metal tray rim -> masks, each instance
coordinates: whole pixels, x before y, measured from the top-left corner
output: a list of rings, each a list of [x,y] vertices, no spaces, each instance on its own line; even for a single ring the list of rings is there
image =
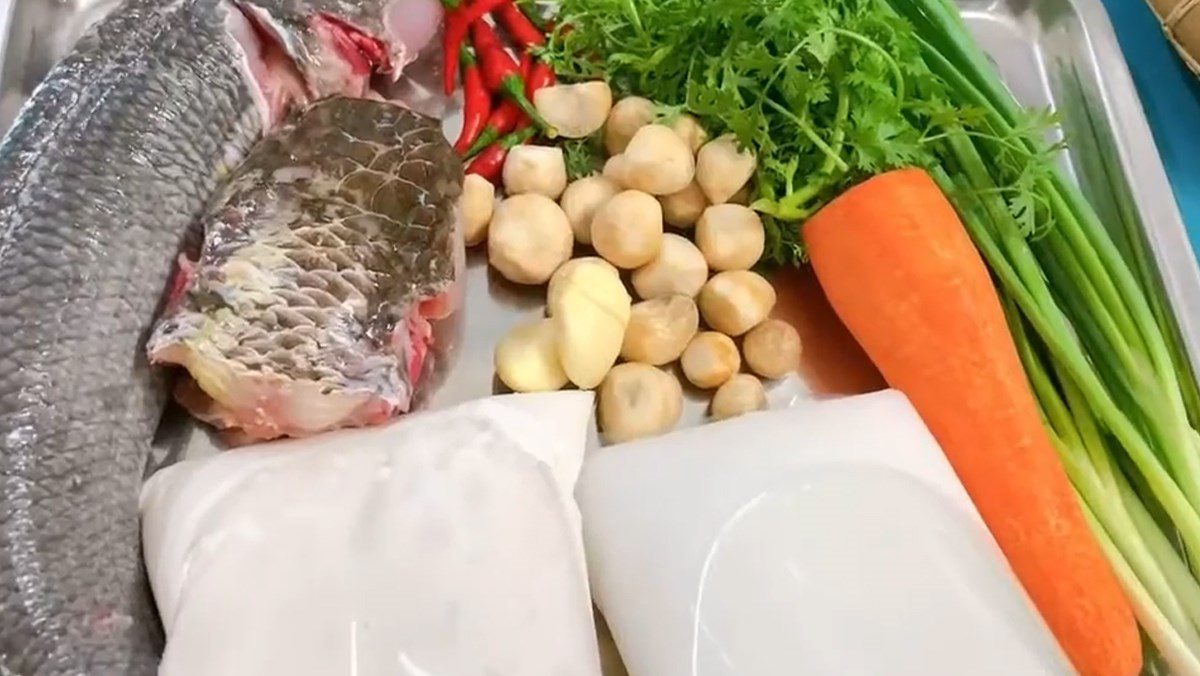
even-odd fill
[[[1128,184],[1158,271],[1193,366],[1200,369],[1200,267],[1190,242],[1184,220],[1177,203],[1131,73],[1107,11],[1100,0],[1068,0],[1083,24],[1085,39],[1094,58],[1092,72],[1104,103],[1103,110],[1111,128],[1124,179]]]

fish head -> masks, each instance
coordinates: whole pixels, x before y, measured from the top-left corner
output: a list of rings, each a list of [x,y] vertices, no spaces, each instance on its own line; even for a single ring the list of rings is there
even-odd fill
[[[443,16],[441,0],[246,0],[237,3],[240,10],[280,46],[293,63],[311,98],[319,98],[339,94],[354,96],[366,96],[372,74],[386,74],[396,80],[406,65],[412,62],[437,33]]]

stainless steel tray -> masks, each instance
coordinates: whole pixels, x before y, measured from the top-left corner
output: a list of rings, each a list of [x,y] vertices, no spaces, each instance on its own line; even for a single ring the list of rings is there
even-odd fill
[[[1077,179],[1106,222],[1116,224],[1122,216],[1120,196],[1129,199],[1136,209],[1123,216],[1136,220],[1153,253],[1194,364],[1200,364],[1200,272],[1118,43],[1100,0],[958,0],[969,24],[1018,98],[1027,105],[1054,106],[1064,115],[1064,130],[1072,147],[1063,157],[1064,167]],[[115,0],[0,0],[0,130],[9,127],[17,106],[87,26],[115,4]],[[471,253],[467,278],[467,304],[456,364],[429,404],[442,405],[488,394],[495,389],[491,360],[494,343],[511,325],[542,311],[542,290],[514,288],[490,273],[479,251]],[[820,302],[810,278],[793,274],[780,279],[781,313],[805,323],[831,321],[828,308],[796,306]],[[808,358],[800,373],[811,383],[827,361],[855,360],[848,333],[826,332],[805,347]],[[694,395],[684,423],[694,423],[703,418],[703,398]],[[844,381],[841,386],[852,389],[879,382],[867,376]],[[204,437],[197,434],[188,452],[201,452],[196,443]],[[809,289],[797,302],[797,288]],[[176,444],[188,444],[186,432]],[[820,345],[831,340],[845,345]],[[622,673],[614,665],[608,674]]]

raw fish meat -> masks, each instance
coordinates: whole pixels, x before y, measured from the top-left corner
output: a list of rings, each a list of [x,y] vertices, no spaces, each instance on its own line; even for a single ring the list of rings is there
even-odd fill
[[[457,305],[453,284],[463,264],[462,242],[456,227],[456,203],[462,187],[462,165],[434,121],[386,102],[336,97],[318,102],[257,145],[220,193],[204,219],[205,241],[198,263],[183,262],[179,295],[153,332],[148,347],[152,362],[184,365],[192,377],[181,386],[178,399],[198,417],[245,440],[305,435],[340,427],[376,424],[408,409],[426,363],[433,333],[430,321],[445,318]]]

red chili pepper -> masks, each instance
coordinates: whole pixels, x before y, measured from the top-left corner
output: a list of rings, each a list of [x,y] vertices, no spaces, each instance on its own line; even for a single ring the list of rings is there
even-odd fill
[[[485,21],[474,21],[470,26],[470,32],[473,44],[480,59],[485,82],[492,91],[499,93],[502,88],[502,81],[504,76],[517,72],[519,67],[505,49],[493,27]]]
[[[522,118],[522,113],[516,105],[506,100],[494,109],[488,119],[482,131],[465,153],[465,157],[472,157],[515,128]]]
[[[556,82],[556,76],[554,71],[550,64],[539,60],[535,62],[527,78],[527,94],[528,98],[532,99],[535,92],[545,87],[554,85]]]
[[[471,146],[484,130],[485,123],[489,118],[491,103],[491,97],[483,82],[474,55],[466,45],[462,45],[460,49],[463,66],[464,107],[462,131],[453,148],[462,155]]]
[[[508,99],[504,99],[492,112],[488,118],[482,132],[468,149],[465,156],[472,157],[493,142],[516,128],[523,128],[529,124],[528,119],[516,104]],[[520,66],[523,78],[527,76],[532,71],[533,57],[526,51],[522,56]]]
[[[531,127],[521,131],[514,132],[489,146],[474,159],[466,169],[466,173],[479,175],[493,183],[497,183],[500,179],[502,170],[508,153],[513,147],[526,143],[535,134],[535,129]]]
[[[534,46],[540,46],[546,43],[545,36],[515,4],[508,3],[498,6],[493,14],[504,28],[516,44],[525,49]]]
[[[454,92],[458,70],[459,49],[465,40],[471,25],[503,4],[513,2],[511,0],[441,0],[447,11],[444,21],[443,34],[443,84],[445,94],[450,95]]]
[[[539,14],[533,2],[526,2],[521,0],[517,0],[513,3],[522,13],[526,19],[541,31],[543,35],[547,35],[552,31],[555,24],[553,20]]]
[[[493,91],[501,94],[514,102],[542,131],[550,139],[558,134],[538,113],[525,94],[525,82],[519,73],[518,64],[504,49],[494,29],[484,21],[476,21],[471,26],[471,36],[479,58],[485,84]]]
[[[442,0],[445,13],[443,25],[442,45],[443,51],[443,87],[445,95],[452,95],[456,85],[456,78],[459,69],[460,47],[465,41],[469,25],[462,22],[461,17],[464,11],[459,0]]]
[[[526,96],[530,101],[534,101],[534,96],[537,91],[544,87],[553,85],[556,81],[556,77],[551,65],[539,60],[532,68],[526,78]],[[523,117],[516,125],[515,129],[522,129],[529,125],[530,121],[528,117]]]

